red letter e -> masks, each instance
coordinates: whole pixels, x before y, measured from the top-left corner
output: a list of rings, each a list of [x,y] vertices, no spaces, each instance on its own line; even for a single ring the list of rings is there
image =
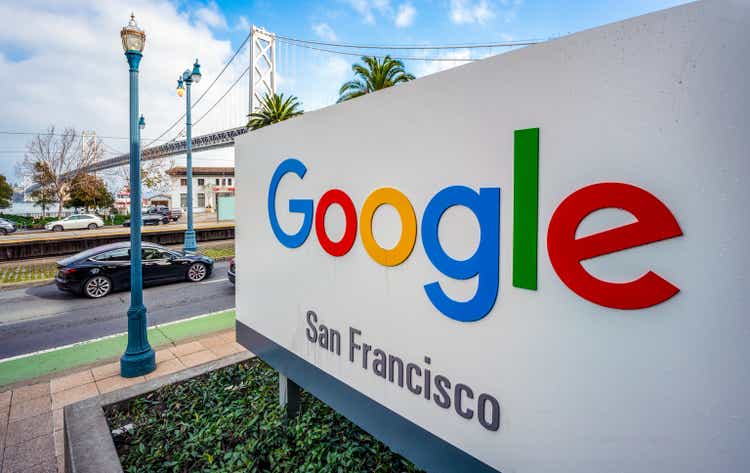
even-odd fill
[[[548,253],[553,267],[560,279],[574,292],[585,299],[606,307],[621,309],[642,309],[661,303],[679,292],[678,288],[651,271],[633,281],[622,283],[604,281],[593,276],[584,269],[580,261],[638,246],[682,235],[682,231],[673,215],[665,205],[653,195],[638,187],[622,183],[598,183],[580,189],[569,196],[557,207],[550,221],[547,240]],[[619,208],[633,214],[637,220],[633,223],[577,239],[575,238],[576,230],[583,219],[593,212],[605,208]]]

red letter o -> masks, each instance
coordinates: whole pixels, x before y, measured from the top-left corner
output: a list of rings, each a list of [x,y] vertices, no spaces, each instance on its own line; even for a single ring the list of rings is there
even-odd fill
[[[318,239],[322,247],[325,251],[333,256],[341,256],[347,253],[352,247],[356,238],[357,224],[356,210],[352,201],[346,193],[338,189],[332,189],[323,194],[318,204],[315,215],[315,228]],[[343,209],[345,217],[345,231],[343,236],[339,242],[334,242],[329,239],[326,233],[325,224],[325,216],[328,209],[333,204],[337,204]]]

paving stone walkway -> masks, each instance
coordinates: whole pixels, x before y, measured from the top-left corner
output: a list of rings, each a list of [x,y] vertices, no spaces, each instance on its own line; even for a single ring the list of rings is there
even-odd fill
[[[33,383],[11,390],[0,392],[0,473],[64,473],[63,434],[63,407],[90,397],[140,383],[234,354],[245,350],[242,346],[236,343],[234,330],[215,333],[189,342],[162,347],[156,352],[157,369],[146,376],[126,379],[119,376],[119,361],[92,367],[44,382]]]

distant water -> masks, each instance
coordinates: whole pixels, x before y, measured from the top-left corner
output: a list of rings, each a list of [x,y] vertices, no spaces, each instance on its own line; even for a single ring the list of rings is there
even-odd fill
[[[0,209],[0,213],[19,215],[34,214],[39,214],[42,212],[42,208],[33,204],[35,203],[27,202],[14,202],[10,208]],[[57,210],[57,204],[52,204],[47,207],[47,214],[51,211],[56,214]]]

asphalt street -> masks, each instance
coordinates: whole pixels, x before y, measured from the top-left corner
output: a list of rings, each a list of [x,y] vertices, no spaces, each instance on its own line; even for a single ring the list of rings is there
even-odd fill
[[[59,291],[54,284],[30,288],[0,291],[0,359],[96,338],[127,331],[127,313],[130,297],[129,291],[113,293],[106,297],[94,300],[76,296]],[[199,283],[183,282],[144,288],[144,302],[147,308],[149,326],[187,318],[199,315],[234,308],[234,287],[227,279],[228,262],[216,262],[211,278]]]

